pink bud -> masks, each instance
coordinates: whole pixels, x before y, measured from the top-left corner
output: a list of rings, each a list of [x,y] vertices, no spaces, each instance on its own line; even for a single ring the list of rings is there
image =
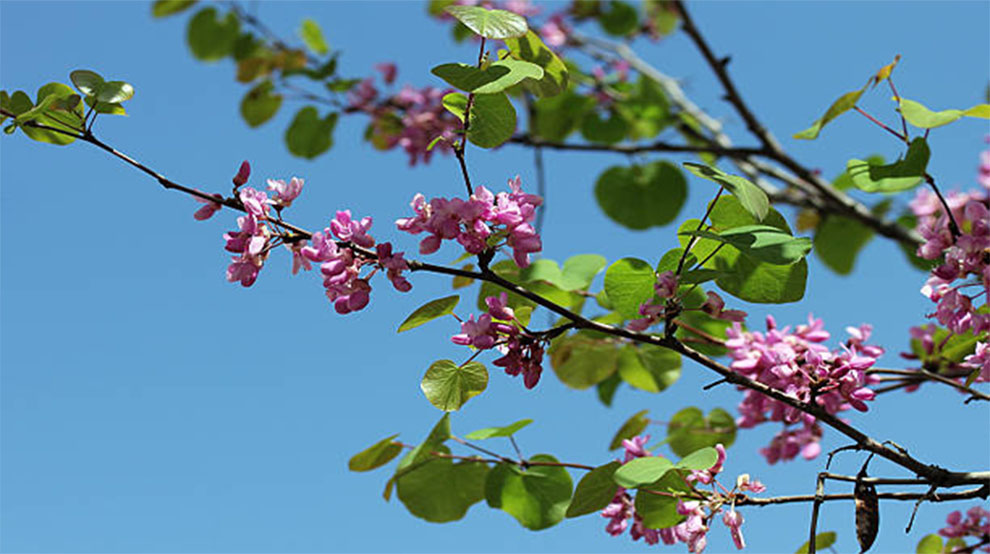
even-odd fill
[[[247,182],[250,175],[251,168],[249,162],[246,160],[242,162],[242,163],[237,173],[234,177],[233,182],[235,186],[242,186]]]

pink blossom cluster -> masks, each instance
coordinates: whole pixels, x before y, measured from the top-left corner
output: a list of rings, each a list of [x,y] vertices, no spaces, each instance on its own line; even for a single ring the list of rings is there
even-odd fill
[[[473,347],[482,350],[496,348],[503,356],[492,363],[497,366],[503,367],[507,375],[514,376],[522,374],[526,388],[531,389],[538,383],[542,372],[542,361],[544,354],[544,340],[525,331],[523,327],[517,323],[513,309],[508,306],[508,295],[504,291],[497,297],[487,297],[485,301],[489,311],[475,318],[472,314],[467,321],[461,321],[461,332],[450,339],[456,344]]]
[[[278,226],[281,210],[289,207],[300,194],[305,182],[294,176],[289,181],[269,179],[267,183],[270,193],[245,186],[250,175],[250,165],[245,160],[233,179],[236,193],[245,214],[237,219],[238,229],[224,234],[226,250],[236,254],[227,270],[227,281],[239,282],[246,287],[254,283],[270,252],[280,239],[292,253],[293,262],[292,273],[296,274],[300,269],[311,270],[313,262],[319,264],[327,297],[333,302],[337,312],[344,314],[362,309],[368,304],[371,287],[368,281],[377,270],[383,270],[396,289],[404,293],[413,288],[403,275],[409,268],[402,252],[394,253],[389,242],[378,244],[368,233],[372,223],[372,218],[353,219],[349,210],[338,211],[328,227],[314,234],[309,241],[297,240],[280,232]],[[206,204],[193,215],[197,219],[207,219],[220,209],[222,197],[216,194],[217,202],[196,198]],[[363,266],[374,266],[372,272],[364,277],[360,277]],[[270,212],[273,207],[279,215],[273,217]]]
[[[456,138],[456,132],[463,124],[441,104],[443,96],[452,91],[426,87],[419,89],[407,85],[392,96],[381,96],[372,78],[366,78],[349,92],[349,110],[367,113],[372,119],[369,128],[369,134],[374,145],[382,150],[389,150],[397,146],[403,148],[409,156],[411,166],[421,161],[428,164],[434,150],[450,152],[450,146]],[[397,71],[394,64],[377,64],[377,68],[387,85],[394,82]],[[430,145],[438,136],[443,138],[430,149]]]
[[[767,333],[744,331],[738,322],[726,330],[727,337],[726,346],[732,359],[731,369],[753,380],[769,386],[803,402],[815,402],[832,415],[851,408],[861,411],[868,411],[867,402],[874,399],[876,393],[867,386],[871,381],[866,372],[884,351],[881,347],[866,344],[872,330],[870,325],[845,328],[851,337],[838,349],[831,351],[821,343],[831,338],[822,321],[809,317],[808,325],[798,325],[792,332],[790,327],[778,328],[772,316],[766,316]],[[792,459],[800,452],[805,459],[814,459],[820,452],[821,429],[815,417],[755,391],[741,388],[746,393],[738,408],[740,413],[736,423],[743,428],[750,428],[765,421],[779,421],[786,425],[761,452],[770,464]]]
[[[268,180],[269,189],[275,192],[275,197],[270,197],[267,192],[244,186],[250,177],[250,164],[244,160],[232,180],[239,200],[245,211],[245,215],[237,218],[238,229],[224,234],[225,249],[235,255],[227,269],[226,277],[229,282],[240,282],[242,286],[248,287],[254,283],[271,250],[273,233],[269,223],[270,208],[274,206],[278,211],[291,205],[292,201],[302,192],[303,180],[293,177],[288,184],[280,180]],[[220,203],[203,201],[207,204],[193,215],[197,220],[206,220],[220,209]]]
[[[947,526],[939,530],[938,534],[951,539],[961,539],[965,537],[974,537],[984,541],[990,536],[990,511],[976,505],[967,510],[965,516],[959,511],[954,511],[949,514],[946,519]],[[990,545],[978,549],[984,552],[990,552]]]
[[[363,309],[369,303],[371,287],[369,281],[375,271],[361,278],[361,270],[366,265],[385,270],[388,278],[397,290],[404,292],[411,290],[411,285],[401,273],[409,269],[402,253],[393,253],[391,244],[387,242],[375,245],[375,240],[367,233],[372,224],[372,217],[366,217],[359,220],[353,219],[350,210],[337,212],[329,227],[313,234],[310,244],[299,249],[299,253],[304,262],[303,267],[309,270],[309,262],[319,263],[326,295],[338,313],[345,314]],[[369,256],[362,252],[356,251],[358,247],[365,249],[375,247],[375,256]]]
[[[427,202],[423,194],[416,194],[410,204],[417,215],[395,221],[398,229],[412,234],[429,233],[420,243],[420,254],[429,254],[437,251],[443,240],[456,240],[468,253],[477,254],[505,245],[513,249],[513,258],[519,267],[524,268],[529,265],[529,254],[542,250],[542,241],[532,225],[536,208],[542,204],[542,198],[522,191],[520,178],[509,179],[510,192],[501,192],[494,196],[485,186],[478,186],[468,200],[457,198],[434,198]]]
[[[665,271],[657,275],[657,280],[654,286],[655,296],[646,302],[642,303],[639,308],[639,314],[643,317],[630,321],[627,325],[628,329],[640,332],[664,320],[668,309],[668,301],[672,299],[678,294],[679,278],[673,271]],[[743,321],[747,314],[739,310],[724,310],[724,301],[717,293],[709,291],[706,295],[706,301],[697,309],[717,319],[732,321]]]
[[[636,513],[633,500],[625,488],[618,487],[613,499],[600,515],[610,520],[606,525],[606,532],[613,536],[619,536],[629,527],[631,538],[635,541],[643,538],[646,543],[652,545],[661,542],[670,545],[683,541],[691,553],[702,553],[707,545],[708,522],[721,512],[726,503],[731,507],[723,514],[722,521],[729,529],[735,545],[739,549],[746,548],[741,529],[743,518],[734,508],[734,495],[744,492],[760,493],[766,490],[763,484],[750,478],[747,473],[737,477],[736,486],[731,490],[713,487],[713,493],[704,501],[692,500],[688,501],[678,500],[677,511],[685,520],[671,528],[651,529],[645,526],[641,517]],[[710,469],[691,472],[685,481],[689,483],[715,484],[715,475],[721,472],[726,456],[724,446],[719,444],[715,447],[718,452],[718,459]],[[650,437],[641,435],[621,442],[624,448],[624,463],[636,458],[652,456],[644,446]],[[633,522],[630,528],[629,520]]]
[[[917,230],[926,241],[917,250],[918,257],[942,262],[931,273],[921,292],[937,305],[933,317],[953,333],[960,334],[970,331],[979,336],[990,331],[990,313],[985,309],[990,291],[990,192],[990,151],[983,151],[978,179],[983,189],[966,193],[952,192],[946,195],[946,203],[961,232],[960,237],[953,237],[949,229],[949,219],[936,195],[927,189],[921,189],[909,205],[918,219]],[[987,352],[987,339],[978,342],[976,352],[966,358],[965,363],[970,367],[979,368],[978,381],[990,381],[990,356]]]

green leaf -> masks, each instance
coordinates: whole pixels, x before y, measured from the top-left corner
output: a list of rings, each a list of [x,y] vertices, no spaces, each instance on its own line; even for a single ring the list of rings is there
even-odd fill
[[[928,129],[945,125],[961,118],[964,114],[962,110],[954,109],[945,110],[937,112],[933,112],[921,103],[903,98],[901,98],[899,104],[901,113],[907,122],[916,127]]]
[[[853,108],[866,89],[866,85],[862,89],[844,94],[835,101],[828,109],[822,117],[814,122],[811,127],[794,135],[793,138],[811,140],[816,139],[819,135],[822,128],[835,118],[847,111]]]
[[[769,200],[766,194],[757,186],[745,178],[725,173],[714,167],[685,161],[684,166],[695,175],[717,183],[724,187],[737,198],[744,209],[755,217],[758,221],[762,221],[766,216],[769,210]]]
[[[329,53],[329,48],[321,29],[318,23],[311,19],[305,19],[299,31],[299,35],[307,47],[314,53],[321,56]]]
[[[840,275],[847,275],[851,273],[858,254],[874,235],[873,231],[860,222],[839,215],[829,214],[817,227],[814,239],[814,250],[819,259],[828,267]]]
[[[502,144],[510,138],[516,129],[516,114],[515,110],[505,93],[497,93],[495,94],[475,94],[470,112],[470,119],[467,137],[470,142],[482,148],[493,148]]]
[[[816,551],[821,551],[832,546],[835,542],[837,536],[835,532],[824,532],[816,535],[815,538]],[[807,540],[796,552],[796,554],[807,554],[809,551],[809,543]]]
[[[5,90],[0,90],[0,108],[7,111],[12,111],[10,104],[11,100],[10,94]],[[4,115],[0,115],[0,124],[8,119],[8,116]]]
[[[572,388],[579,389],[586,389],[604,380],[616,371],[619,357],[619,351],[611,341],[591,337],[581,334],[563,337],[555,341],[551,347],[550,352],[551,364],[556,375],[563,383]]]
[[[702,230],[692,231],[683,231],[682,234],[706,238],[728,244],[733,246],[743,253],[756,259],[775,265],[791,265],[801,260],[811,251],[812,245],[811,240],[806,238],[796,238],[783,230],[776,227],[765,225],[749,225],[729,229],[716,233]]]
[[[421,382],[421,389],[429,402],[439,409],[449,412],[458,410],[470,399],[478,395],[486,389],[488,382],[488,372],[483,364],[476,362],[469,362],[459,365],[450,360],[440,360],[433,363],[427,371]]]
[[[743,255],[735,247],[729,246],[722,249],[704,266],[722,273],[715,281],[722,290],[743,300],[756,303],[780,303],[797,301],[803,297],[807,278],[807,264],[806,260],[787,266],[780,266],[758,261]],[[721,197],[712,209],[710,216],[714,229],[720,231],[757,223],[756,219],[744,208],[736,197]],[[790,230],[784,218],[775,209],[770,208],[767,216],[762,223],[779,228],[790,234]]]
[[[432,429],[425,440],[409,452],[399,463],[396,469],[395,478],[399,477],[425,461],[433,459],[432,452],[440,448],[451,436],[449,417],[450,413],[445,413]]]
[[[669,460],[662,457],[649,456],[632,459],[616,470],[612,479],[619,485],[626,488],[634,488],[652,483],[663,477],[666,472],[674,468],[674,464]]]
[[[88,70],[75,70],[70,73],[70,79],[78,90],[86,96],[96,96],[100,91],[105,81],[98,73]]]
[[[539,137],[549,141],[559,142],[563,140],[579,126],[585,113],[596,105],[595,100],[590,97],[578,94],[570,90],[565,90],[561,94],[548,98],[543,98],[533,103],[534,115],[533,132]]]
[[[171,16],[179,13],[187,9],[196,3],[196,0],[156,0],[152,5],[152,16],[157,18]]]
[[[442,105],[451,113],[457,117],[460,121],[464,122],[464,114],[467,104],[467,96],[460,93],[453,92],[446,95],[442,98]]]
[[[540,97],[555,96],[566,90],[568,81],[568,70],[566,66],[554,52],[543,43],[538,34],[529,29],[523,37],[505,39],[505,43],[513,58],[537,64],[544,70],[543,76],[537,81],[524,81],[524,85]]]
[[[187,42],[194,57],[202,61],[214,61],[219,60],[231,54],[239,33],[239,23],[236,15],[232,12],[227,13],[223,20],[218,19],[217,11],[210,7],[201,10],[189,20],[187,31]]]
[[[614,450],[622,447],[622,441],[630,439],[642,433],[651,421],[647,418],[648,410],[643,410],[631,416],[628,420],[624,422],[611,441],[609,446],[609,450]]]
[[[371,446],[355,455],[348,461],[348,468],[352,471],[361,472],[373,470],[386,464],[398,455],[402,450],[402,445],[393,441],[399,434],[395,434],[377,442]]]
[[[627,318],[639,318],[639,308],[641,304],[651,299],[655,295],[654,286],[656,282],[656,276],[652,267],[644,261],[636,258],[623,258],[613,263],[605,273],[604,289],[614,309]]]
[[[453,5],[445,8],[446,12],[452,15],[477,35],[492,39],[506,39],[524,36],[528,30],[527,22],[523,17],[511,12],[503,10],[489,10],[481,7]]]
[[[493,427],[476,430],[466,435],[465,438],[469,440],[482,440],[497,437],[509,437],[521,429],[531,424],[534,421],[531,419],[523,419],[507,426],[499,427]]]
[[[564,467],[550,466],[531,466],[524,470],[510,464],[500,463],[491,470],[485,484],[485,497],[489,506],[493,508],[499,508],[513,516],[523,526],[531,530],[541,530],[557,524],[563,519],[571,498],[572,482],[569,474]],[[558,462],[555,457],[545,454],[539,454],[530,458],[530,462]]]
[[[963,115],[970,117],[986,119],[990,119],[990,104],[979,104],[974,106],[963,111]]]
[[[9,101],[10,106],[14,112],[18,114],[15,120],[18,125],[30,121],[60,129],[78,132],[82,125],[82,118],[74,105],[72,110],[56,109],[59,105],[68,101],[74,96],[78,106],[78,98],[68,86],[60,83],[49,83],[39,88],[37,92],[37,103],[33,104],[27,95],[20,91],[16,91]],[[66,145],[75,141],[74,137],[53,131],[22,125],[21,130],[30,138],[37,141],[57,145]]]
[[[585,114],[581,124],[581,133],[584,138],[590,142],[605,144],[614,144],[623,140],[626,136],[629,130],[629,125],[624,117],[613,111],[610,110],[608,119],[602,119],[596,111],[590,111]]]
[[[608,33],[615,36],[624,36],[628,35],[637,29],[639,25],[638,16],[636,9],[627,3],[617,0],[612,0],[607,3],[607,8],[599,16],[599,22],[603,30]]]
[[[618,365],[618,373],[622,380],[635,388],[655,393],[663,391],[679,379],[681,372],[681,355],[671,350],[650,345],[637,346],[627,345],[621,349]]]
[[[529,266],[521,271],[519,278],[520,282],[528,282],[543,281],[556,286],[562,281],[562,273],[560,268],[555,261],[541,258],[533,261]]]
[[[274,86],[270,80],[265,80],[254,87],[246,93],[240,104],[240,115],[251,128],[257,127],[268,121],[276,114],[282,103],[283,97],[279,94],[273,94]]]
[[[853,159],[848,162],[847,169],[856,187],[867,192],[897,192],[910,189],[922,182],[930,156],[930,150],[924,138],[918,136],[910,144],[904,157],[891,164],[885,165],[872,165],[867,161]]]
[[[607,464],[597,467],[584,475],[575,489],[573,498],[570,503],[565,514],[567,518],[578,517],[604,509],[615,495],[617,486],[613,479],[613,474],[621,464],[617,461],[613,461]]]
[[[636,230],[643,230],[650,227],[666,225],[675,219],[687,197],[687,181],[676,166],[668,162],[655,162],[644,166],[636,165],[630,167],[620,166],[613,166],[600,175],[595,185],[595,195],[600,207],[611,219],[624,226]]]
[[[727,448],[734,443],[736,432],[736,425],[733,417],[727,412],[719,408],[712,409],[706,417],[701,410],[695,407],[688,407],[677,412],[668,423],[668,442],[672,451],[679,456],[686,456],[704,447],[713,446],[720,443]]]
[[[596,385],[596,391],[600,402],[607,407],[611,407],[612,402],[614,398],[615,393],[622,381],[618,373],[615,373],[605,380]]]
[[[635,511],[642,520],[644,526],[653,529],[661,529],[675,526],[686,517],[677,513],[678,497],[674,496],[655,494],[642,489],[636,492],[634,503]],[[664,477],[664,481],[671,476],[676,476],[678,472],[670,472]]]
[[[585,290],[590,286],[594,278],[605,266],[607,262],[605,258],[596,254],[584,254],[574,256],[566,260],[562,269],[561,279],[558,285],[561,289],[569,291],[580,290]]]
[[[484,498],[484,488],[489,469],[485,463],[464,461],[455,464],[449,459],[433,458],[414,470],[396,478],[397,494],[410,513],[429,522],[447,522],[461,519],[472,505]],[[441,445],[436,451],[447,454],[451,451]]]
[[[629,126],[628,137],[633,140],[639,140],[652,138],[656,136],[664,129],[676,121],[677,117],[671,113],[669,102],[663,89],[653,80],[646,76],[641,74],[633,90],[628,93],[628,98],[613,105],[613,109],[625,119]]]
[[[33,108],[34,104],[28,95],[25,92],[17,90],[10,97],[7,106],[17,116],[24,114]]]
[[[716,449],[712,447],[704,447],[693,452],[683,457],[683,458],[675,464],[678,469],[695,470],[704,470],[709,469],[717,463],[718,459],[718,453]]]
[[[396,332],[403,332],[417,327],[435,319],[452,313],[459,302],[460,297],[456,294],[431,301],[418,308],[404,320]]]
[[[685,517],[677,513],[678,499],[696,492],[684,481],[683,472],[677,471],[668,471],[663,478],[647,487],[643,487],[637,492],[634,504],[637,513],[643,520],[643,525],[654,529],[671,527],[683,521]]]
[[[285,141],[289,150],[293,155],[307,159],[312,159],[329,150],[333,143],[332,134],[338,118],[338,112],[331,112],[324,118],[320,118],[316,106],[307,106],[298,110],[285,135]]]
[[[86,96],[84,99],[85,104],[90,107],[94,107],[95,112],[100,114],[115,115],[127,115],[126,111],[121,104],[110,104],[101,102],[97,102],[95,96]]]
[[[96,100],[102,103],[116,104],[131,99],[134,95],[134,89],[132,85],[122,81],[107,81],[101,86],[99,91],[96,96]]]
[[[916,548],[916,554],[941,554],[943,551],[943,541],[942,537],[936,534],[928,534],[920,540]]]
[[[540,80],[543,76],[543,68],[533,63],[511,59],[507,59],[492,63],[486,69],[480,69],[474,66],[460,63],[450,63],[436,66],[430,72],[443,79],[450,85],[462,90],[479,94],[491,94],[498,93],[515,85],[526,79],[533,79]]]

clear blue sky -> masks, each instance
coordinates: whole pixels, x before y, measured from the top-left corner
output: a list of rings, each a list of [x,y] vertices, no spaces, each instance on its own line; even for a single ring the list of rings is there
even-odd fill
[[[605,519],[591,515],[533,534],[506,514],[475,505],[462,521],[438,526],[413,518],[397,500],[385,504],[380,495],[388,473],[349,474],[348,457],[392,432],[417,443],[441,414],[421,397],[418,381],[432,360],[463,357],[464,349],[448,342],[457,326],[440,322],[397,336],[393,329],[417,305],[448,292],[449,279],[418,273],[412,294],[399,295],[379,282],[368,310],[344,318],[334,313],[314,275],[289,276],[289,260],[275,256],[251,290],[225,282],[221,234],[234,224],[229,210],[202,224],[191,217],[200,204],[171,192],[86,144],[60,148],[5,135],[0,140],[2,284],[0,548],[7,552],[636,551],[645,545],[604,534]],[[236,109],[245,88],[234,82],[232,65],[194,62],[184,45],[185,17],[154,22],[144,2],[61,3],[0,1],[0,80],[4,89],[29,91],[83,67],[136,85],[127,118],[101,118],[100,137],[181,183],[225,192],[240,160],[251,159],[257,177],[305,177],[307,189],[289,214],[305,228],[321,228],[337,208],[375,217],[374,236],[415,252],[415,239],[395,236],[391,221],[407,213],[410,196],[459,194],[457,163],[447,156],[410,171],[402,152],[379,153],[359,139],[365,119],[342,120],[332,152],[311,162],[289,156],[281,140],[291,109],[257,131],[246,128]],[[797,158],[834,176],[852,156],[897,153],[894,141],[852,114],[832,124],[818,141],[800,144],[788,137],[814,120],[837,95],[859,86],[872,71],[902,54],[895,76],[901,93],[938,109],[980,103],[988,80],[990,4],[983,2],[769,3],[704,3],[693,5],[696,20],[719,54],[732,54],[731,71],[751,106]],[[548,372],[535,392],[493,370],[489,389],[452,417],[455,434],[530,417],[537,422],[519,435],[522,450],[594,465],[609,461],[606,444],[623,419],[646,407],[661,421],[686,405],[734,409],[741,395],[727,386],[701,393],[713,374],[690,364],[678,384],[660,396],[621,389],[613,409],[600,406],[592,392],[566,389]],[[280,34],[291,37],[305,15],[319,20],[347,75],[365,76],[376,62],[397,61],[400,83],[439,84],[427,71],[437,63],[471,60],[474,47],[456,46],[417,2],[262,3],[259,13]],[[812,311],[837,338],[847,324],[874,323],[876,339],[890,350],[882,365],[899,367],[909,328],[932,306],[917,293],[925,276],[909,269],[895,246],[875,239],[863,252],[851,277],[837,277],[813,260],[807,297],[800,303],[769,308],[781,323],[801,322]],[[671,229],[629,232],[608,221],[593,202],[593,177],[608,165],[626,163],[621,156],[548,152],[549,206],[544,255],[559,261],[583,252],[654,259],[675,243]],[[881,396],[869,414],[849,417],[875,437],[896,440],[922,459],[958,469],[986,469],[988,407],[931,386],[923,394]],[[777,429],[770,425],[742,433],[729,452],[727,476],[749,471],[769,486],[768,495],[811,493],[824,459],[768,467],[756,452]],[[744,127],[718,98],[720,91],[683,35],[643,49],[644,57],[674,76],[744,144]],[[970,120],[933,133],[931,171],[946,188],[972,188],[987,122]],[[806,538],[810,506],[746,509],[744,531],[753,552],[793,552]],[[911,505],[885,503],[876,552],[911,552],[920,536],[941,526],[947,512],[966,504],[922,506],[912,535],[903,535]],[[514,174],[534,183],[530,152],[509,145],[495,153],[469,152],[474,181],[500,187]],[[839,532],[839,551],[856,550],[851,504],[827,504],[819,528]],[[698,215],[711,190],[694,180],[681,220]],[[711,553],[732,550],[727,530],[718,522],[709,536]],[[891,117],[885,93],[876,93],[866,105]],[[836,469],[854,473],[862,458],[846,455]],[[904,476],[900,469],[875,461],[873,472]],[[767,307],[749,306],[752,325],[758,326]],[[829,449],[845,443],[829,429],[823,447]],[[455,255],[444,250],[434,261],[450,261]]]

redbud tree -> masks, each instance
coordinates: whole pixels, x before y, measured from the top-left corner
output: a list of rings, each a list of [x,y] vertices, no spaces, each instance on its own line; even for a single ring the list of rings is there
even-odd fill
[[[190,185],[100,130],[105,120],[131,112],[131,125],[141,125],[135,84],[92,63],[71,70],[66,81],[40,82],[36,92],[2,90],[0,108],[6,133],[72,149],[85,142],[165,188],[195,200],[173,225],[222,220],[223,276],[248,299],[259,281],[289,272],[307,288],[316,278],[329,311],[353,319],[396,295],[416,296],[423,280],[443,278],[451,290],[394,321],[401,334],[427,324],[449,329],[413,393],[443,413],[416,438],[399,438],[390,428],[348,460],[351,472],[380,471],[384,501],[399,502],[415,517],[439,524],[463,519],[474,505],[504,512],[526,530],[546,530],[572,518],[596,519],[616,539],[703,552],[714,532],[738,549],[746,548],[745,523],[782,510],[806,510],[801,543],[750,545],[758,551],[829,549],[843,533],[868,551],[880,534],[910,531],[918,509],[944,510],[945,526],[918,533],[917,552],[990,552],[990,469],[957,466],[951,452],[921,455],[912,448],[913,433],[873,437],[863,423],[883,414],[884,398],[948,387],[973,414],[972,439],[959,449],[986,449],[990,370],[990,151],[984,151],[972,187],[949,191],[930,168],[937,133],[990,119],[990,103],[972,103],[937,111],[895,84],[900,56],[893,55],[835,92],[831,104],[808,107],[810,127],[785,132],[796,140],[827,141],[832,122],[858,117],[862,131],[898,147],[894,160],[854,151],[832,179],[789,153],[747,101],[726,54],[713,46],[689,5],[677,1],[556,3],[431,1],[426,14],[473,53],[468,57],[436,60],[429,74],[410,75],[386,59],[356,77],[339,69],[347,55],[313,19],[303,20],[296,38],[278,36],[249,5],[159,0],[150,7],[154,18],[186,18],[187,46],[198,61],[231,60],[244,91],[238,111],[249,128],[265,126],[281,111],[290,111],[283,144],[297,158],[316,161],[332,151],[341,121],[359,121],[365,141],[386,156],[406,156],[411,169],[445,163],[452,186],[416,190],[383,187],[379,202],[409,206],[395,222],[346,206],[320,206],[322,220],[294,216],[321,178],[293,168],[270,168],[259,159],[215,161],[229,169],[230,185]],[[904,325],[901,344],[878,344],[868,321],[787,320],[773,315],[773,306],[802,301],[809,281],[809,255],[835,274],[851,274],[858,253],[874,236],[904,250],[929,308]],[[521,448],[539,440],[538,425],[503,398],[502,418],[478,430],[459,429],[457,423],[495,379],[512,381],[514,395],[538,395],[548,379],[587,393],[568,401],[597,402],[630,415],[611,437],[581,437],[615,451],[587,460]],[[553,227],[553,197],[588,190],[612,225],[641,232],[655,228],[677,246],[645,252],[584,253],[558,260],[543,231]],[[691,97],[690,88],[634,48],[673,40],[690,42],[738,122],[737,136]],[[547,152],[625,157],[579,182],[555,183]],[[534,167],[479,175],[471,161],[512,148],[532,151]],[[801,494],[776,493],[775,471],[784,464],[808,465]],[[702,411],[690,400],[717,387],[733,390],[735,403]],[[711,375],[710,384],[672,396],[668,390],[687,372]],[[818,516],[832,509],[849,513],[845,528],[821,529]],[[914,509],[903,523],[884,519],[882,507],[907,501]],[[760,464],[743,466],[732,460],[740,448],[758,452]],[[883,114],[864,107],[871,95],[891,98]],[[144,257],[181,256],[181,249],[145,248]],[[656,402],[677,405],[663,421],[650,414]],[[853,458],[854,472],[832,471],[832,459]],[[686,212],[688,192],[707,199],[697,213]],[[373,364],[375,336],[342,340],[364,345]],[[330,357],[339,345],[311,347],[313,357]],[[360,186],[361,177],[335,176],[342,186]],[[763,443],[752,438],[757,428],[769,430]],[[630,389],[657,396],[622,397]],[[273,315],[258,313],[259,328]]]

